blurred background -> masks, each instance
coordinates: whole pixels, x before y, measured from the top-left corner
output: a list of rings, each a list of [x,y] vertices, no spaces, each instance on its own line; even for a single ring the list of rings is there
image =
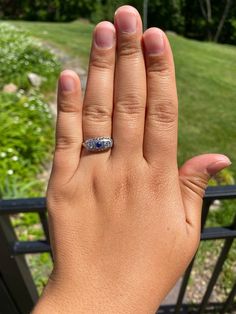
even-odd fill
[[[180,165],[187,159],[197,154],[211,152],[227,154],[232,162],[232,166],[211,180],[210,185],[234,185],[236,174],[236,46],[236,0],[143,0],[124,1],[100,0],[54,0],[50,1],[40,0],[0,0],[0,159],[0,198],[5,199],[39,197],[45,196],[46,185],[50,172],[54,139],[54,128],[56,112],[56,83],[59,72],[66,68],[73,69],[81,78],[83,90],[86,84],[87,70],[92,32],[95,24],[103,19],[112,21],[115,10],[125,3],[136,7],[143,18],[145,28],[153,26],[159,27],[166,31],[172,46],[175,61],[180,110],[179,123],[179,143],[178,160]],[[207,282],[223,244],[223,240],[203,242],[200,247],[192,274],[186,297],[189,302],[199,302],[206,288]],[[23,241],[43,239],[44,235],[38,215],[34,213],[11,215],[11,222],[19,240]],[[222,302],[235,281],[236,267],[236,246],[234,242],[229,253],[229,257],[218,280],[211,297],[214,302]],[[214,201],[210,209],[206,226],[220,226],[230,224],[235,211],[235,201]],[[51,270],[51,259],[47,253],[26,256],[39,292],[41,292]]]
[[[236,44],[236,21],[235,17],[236,13],[235,0],[229,0],[216,1],[210,0],[165,0],[136,0],[130,1],[114,0],[68,0],[64,1],[56,0],[49,1],[43,0],[32,1],[28,0],[18,1],[20,0],[0,0],[0,19],[11,19],[35,21],[66,22],[74,21],[79,18],[88,19],[91,23],[96,23],[102,20],[113,20],[114,11],[121,5],[128,4],[135,6],[142,15],[148,15],[148,27],[157,25],[164,30],[172,30],[186,37],[217,42]]]

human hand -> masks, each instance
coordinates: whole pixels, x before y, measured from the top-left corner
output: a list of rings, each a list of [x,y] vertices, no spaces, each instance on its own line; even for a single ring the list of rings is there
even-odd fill
[[[178,171],[177,160],[177,99],[173,59],[168,39],[160,29],[152,28],[142,34],[142,23],[137,11],[130,6],[120,7],[115,16],[115,28],[110,22],[102,22],[95,27],[86,92],[82,106],[79,77],[71,71],[65,71],[60,75],[58,98],[58,114],[56,136],[56,146],[52,171],[47,194],[52,249],[55,263],[52,275],[41,299],[33,313],[154,313],[162,300],[185,270],[195,253],[199,243],[202,199],[209,177],[230,164],[229,159],[222,155],[214,154],[202,155],[189,160]],[[82,146],[83,139],[92,138],[99,136],[112,136],[115,146],[110,150],[98,153],[87,152]]]

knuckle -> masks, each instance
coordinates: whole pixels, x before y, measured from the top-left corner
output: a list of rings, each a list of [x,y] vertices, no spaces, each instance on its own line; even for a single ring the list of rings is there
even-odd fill
[[[90,62],[90,66],[96,68],[98,70],[103,70],[103,71],[107,69],[108,70],[114,69],[113,68],[114,65],[111,59],[106,56],[94,54],[91,58]]]
[[[147,69],[148,74],[150,74],[158,72],[159,75],[168,76],[168,78],[171,74],[170,64],[169,64],[167,60],[159,57],[154,57],[154,59],[153,60],[151,56],[150,58]]]
[[[62,136],[58,136],[56,140],[56,150],[62,150],[67,149],[73,147],[73,146],[78,144],[78,138],[66,136],[60,135]]]
[[[138,115],[142,113],[143,113],[144,107],[144,103],[141,97],[140,97],[136,94],[131,93],[122,98],[120,98],[116,103],[116,112],[120,114],[129,116],[132,115]]]
[[[105,122],[110,121],[111,119],[112,112],[105,106],[103,106],[99,104],[94,104],[92,105],[86,105],[84,108],[83,113],[83,117],[85,120],[86,121],[91,120],[93,123],[94,121]]]
[[[118,50],[119,57],[120,56],[129,57],[136,58],[134,57],[139,57],[142,52],[142,50],[140,44],[136,41],[127,40],[123,40],[120,44]]]
[[[186,188],[188,193],[188,197],[193,197],[193,199],[196,195],[200,197],[201,198],[203,198],[205,194],[205,190],[207,185],[207,178],[198,176],[180,176],[180,181],[182,185]]]
[[[155,102],[157,103],[153,106],[152,110],[149,111],[149,116],[151,119],[159,124],[163,124],[168,126],[170,127],[175,125],[177,120],[177,114],[178,116],[177,109],[173,106],[173,102],[171,100],[165,99],[163,100],[159,100]]]
[[[57,205],[65,201],[63,199],[65,196],[60,189],[60,193],[59,194],[57,190],[56,192],[54,187],[54,189],[50,188],[50,194],[51,195],[47,195],[47,210],[52,214],[54,213],[54,209],[59,207]],[[48,193],[49,194],[49,190]]]
[[[64,98],[61,98],[59,101],[59,110],[63,112],[77,112],[79,111],[79,107],[80,107],[78,103],[74,100],[76,99],[68,99],[68,97]]]

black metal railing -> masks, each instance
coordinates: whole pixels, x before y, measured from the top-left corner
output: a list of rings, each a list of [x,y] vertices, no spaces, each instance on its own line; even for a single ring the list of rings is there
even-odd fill
[[[30,199],[0,200],[0,314],[28,314],[38,298],[37,290],[28,267],[26,263],[24,255],[45,252],[51,252],[50,247],[45,198],[34,198]],[[204,228],[210,207],[214,200],[236,199],[236,185],[233,186],[209,187],[206,192],[203,204],[202,227],[201,240],[204,241],[222,239],[224,243],[210,279],[205,293],[200,304],[184,304],[184,298],[195,259],[194,257],[183,277],[176,304],[168,305],[162,305],[157,313],[200,313],[232,313],[233,309],[236,309],[236,304],[234,301],[236,294],[236,282],[233,287],[224,303],[214,303],[208,302],[217,280],[221,272],[236,235],[236,209],[231,225],[227,226]],[[38,213],[46,238],[38,241],[19,241],[16,236],[9,217],[11,215],[26,212],[27,213],[32,212]]]

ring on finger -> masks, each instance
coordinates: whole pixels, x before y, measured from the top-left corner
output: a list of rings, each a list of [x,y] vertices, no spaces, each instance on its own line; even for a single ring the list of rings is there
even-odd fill
[[[111,148],[112,148],[113,144],[113,139],[110,137],[96,137],[94,138],[90,138],[83,142],[82,145],[88,150],[86,151],[94,152],[98,152],[107,150]]]

